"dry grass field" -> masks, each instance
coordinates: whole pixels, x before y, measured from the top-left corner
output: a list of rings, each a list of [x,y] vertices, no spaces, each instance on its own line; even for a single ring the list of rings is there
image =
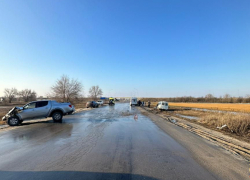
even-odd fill
[[[165,111],[160,113],[165,113],[172,116],[180,117],[179,115],[189,116],[199,118],[195,120],[184,118],[184,119],[200,124],[212,129],[220,130],[216,128],[221,126],[226,125],[226,127],[221,130],[231,134],[235,134],[236,136],[244,138],[249,139],[250,135],[250,114],[246,113],[250,113],[250,104],[213,104],[205,103],[207,104],[197,103],[169,103],[169,107],[170,107],[169,111]],[[223,112],[200,111],[198,110],[189,109],[187,108],[197,108],[204,109],[219,110]],[[157,102],[152,102],[151,105],[152,110],[157,104]],[[235,114],[230,112],[225,111],[241,112],[245,112],[246,114],[238,113]]]
[[[169,103],[169,106],[184,107],[196,108],[205,109],[219,110],[224,111],[241,112],[243,112],[250,113],[250,104],[238,104],[216,103]]]
[[[246,104],[230,103],[181,103],[169,102],[169,106],[174,107],[180,107],[193,108],[206,109],[223,111],[240,112],[250,113],[250,104]],[[151,101],[151,106],[155,107],[158,101],[161,101],[161,99],[157,99],[157,100],[153,98],[142,98],[141,100],[146,102]]]
[[[250,137],[250,115],[245,114],[241,114],[223,113],[214,113],[210,114],[207,114],[202,117],[201,118],[200,123],[204,123],[212,127],[220,127],[224,125],[225,125],[228,127],[223,130],[233,133],[237,134],[237,135]]]
[[[211,112],[192,110],[178,110],[174,109],[176,110],[172,113],[178,116],[178,114],[199,118],[196,120],[191,120],[191,121],[210,127],[214,128],[221,127],[224,125],[228,126],[222,130],[236,134],[240,136],[245,136],[250,137],[250,115],[248,114],[243,114],[239,113],[237,114],[233,114],[229,112]]]

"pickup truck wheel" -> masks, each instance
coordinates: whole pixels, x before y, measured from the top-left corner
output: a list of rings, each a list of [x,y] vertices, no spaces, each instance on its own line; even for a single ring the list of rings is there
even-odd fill
[[[61,122],[62,120],[62,113],[57,111],[58,112],[54,112],[52,116],[53,120],[56,122]]]
[[[13,126],[17,126],[19,123],[19,118],[16,116],[11,116],[13,117],[9,117],[8,120],[8,125]]]

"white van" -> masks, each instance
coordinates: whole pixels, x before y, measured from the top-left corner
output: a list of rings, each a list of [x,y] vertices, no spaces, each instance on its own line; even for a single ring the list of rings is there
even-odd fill
[[[130,106],[134,106],[132,105],[137,106],[137,98],[136,97],[132,97],[130,100]]]
[[[160,103],[159,101],[156,108],[160,110],[168,110],[168,102],[164,101],[160,101]]]
[[[104,104],[102,100],[98,100],[97,103],[97,104],[102,105]]]

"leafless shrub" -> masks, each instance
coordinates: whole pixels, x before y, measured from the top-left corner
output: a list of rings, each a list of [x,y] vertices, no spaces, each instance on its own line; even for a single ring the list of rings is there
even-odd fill
[[[31,101],[37,100],[36,99],[36,92],[31,90],[32,89],[25,89],[21,91],[17,94],[26,102]]]
[[[98,86],[92,86],[89,90],[89,97],[90,97],[96,100],[98,97],[102,96],[103,93],[101,88]]]
[[[16,88],[12,88],[10,89],[6,88],[4,91],[5,96],[8,100],[10,104],[14,98],[15,98],[18,93]]]

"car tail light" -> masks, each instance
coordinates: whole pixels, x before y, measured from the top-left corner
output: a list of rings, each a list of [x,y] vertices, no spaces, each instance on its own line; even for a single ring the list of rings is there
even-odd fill
[[[69,105],[70,108],[72,108],[72,105]]]

